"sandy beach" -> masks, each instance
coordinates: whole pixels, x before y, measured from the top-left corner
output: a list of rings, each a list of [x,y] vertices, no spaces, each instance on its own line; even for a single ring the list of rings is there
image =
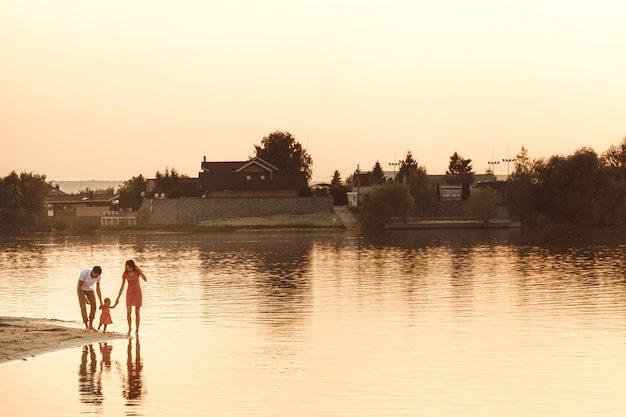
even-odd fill
[[[81,328],[71,327],[70,323],[59,320],[16,317],[0,317],[0,364],[18,360],[27,360],[42,354],[62,349],[81,346],[87,344],[100,342],[118,338],[127,338],[124,334],[112,332],[105,333],[85,330]]]

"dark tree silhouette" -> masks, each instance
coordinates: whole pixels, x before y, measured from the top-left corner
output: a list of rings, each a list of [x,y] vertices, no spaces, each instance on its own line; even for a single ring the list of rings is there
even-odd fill
[[[255,145],[256,156],[266,161],[280,169],[290,172],[304,172],[308,182],[311,178],[312,172],[312,159],[307,152],[302,146],[289,132],[275,131],[262,139],[261,145]]]

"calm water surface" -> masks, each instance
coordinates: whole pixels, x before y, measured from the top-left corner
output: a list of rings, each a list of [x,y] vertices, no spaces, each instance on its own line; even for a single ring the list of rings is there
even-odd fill
[[[544,232],[504,231],[401,231],[372,236],[342,232],[267,232],[195,235],[175,234],[116,234],[88,237],[34,237],[0,241],[0,315],[56,318],[81,326],[75,287],[79,271],[99,263],[103,268],[103,297],[116,297],[125,259],[134,258],[146,272],[140,336],[60,351],[0,366],[0,416],[68,416],[84,414],[116,416],[626,416],[626,281],[624,275],[624,234],[605,232]],[[126,333],[124,304],[113,310],[111,331]]]

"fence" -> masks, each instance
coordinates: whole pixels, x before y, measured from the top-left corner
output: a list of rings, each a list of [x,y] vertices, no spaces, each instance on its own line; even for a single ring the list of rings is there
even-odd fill
[[[170,225],[193,224],[207,220],[230,218],[253,217],[260,217],[278,215],[289,215],[308,214],[332,211],[332,197],[296,197],[292,198],[191,198],[169,199],[145,199],[141,208],[142,218],[150,225]]]

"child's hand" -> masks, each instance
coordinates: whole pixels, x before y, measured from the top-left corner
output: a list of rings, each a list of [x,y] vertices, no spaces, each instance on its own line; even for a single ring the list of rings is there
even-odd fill
[[[114,308],[119,304],[119,300],[116,300],[116,301],[113,306],[112,308]]]
[[[101,306],[100,304],[99,309],[102,309],[102,305]]]

